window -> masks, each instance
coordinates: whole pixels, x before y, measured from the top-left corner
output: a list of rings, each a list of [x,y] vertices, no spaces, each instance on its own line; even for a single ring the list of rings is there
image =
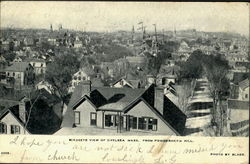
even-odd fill
[[[90,114],[90,125],[96,126],[97,124],[97,114],[92,112]]]
[[[7,76],[10,76],[10,73],[8,71]]]
[[[20,134],[20,126],[16,125],[11,125],[11,134]]]
[[[13,71],[13,76],[14,78],[15,74]]]
[[[82,80],[86,80],[86,77],[82,77]]]
[[[245,98],[248,98],[248,94],[245,94]]]
[[[43,63],[41,63],[41,67],[43,67]]]
[[[19,79],[21,77],[21,73],[20,73],[18,74],[17,75]]]
[[[147,118],[142,118],[144,117],[140,118],[139,119],[138,129],[144,130],[148,130],[145,128],[147,128],[146,123],[147,125]]]
[[[137,117],[130,116],[129,119],[130,119],[129,122],[130,120],[129,127],[133,129],[137,129]]]
[[[81,76],[80,77],[79,75],[78,80],[81,80]]]
[[[79,111],[75,111],[74,114],[75,120],[75,124],[80,124],[80,112]]]
[[[145,117],[141,117],[143,118],[139,118],[139,120],[138,129],[145,130],[149,130],[156,131],[157,129],[157,119]]]
[[[7,134],[7,125],[4,123],[0,123],[0,134]]]
[[[119,122],[118,115],[105,115],[105,126],[109,127],[113,126],[117,126]]]

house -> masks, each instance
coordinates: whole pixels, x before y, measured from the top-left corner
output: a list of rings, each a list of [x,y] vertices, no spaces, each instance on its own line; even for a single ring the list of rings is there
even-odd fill
[[[30,46],[34,45],[35,41],[34,43],[34,38],[28,37],[24,38],[24,39],[23,43],[24,41],[24,45],[29,46]]]
[[[182,135],[185,127],[186,115],[180,111],[180,109],[173,104],[165,95],[164,97],[163,89],[157,88],[152,84],[148,88],[144,89],[119,88],[101,87],[91,87],[91,81],[86,81],[78,85],[71,98],[61,126],[62,128],[56,134],[65,134],[68,129],[68,134],[73,134],[72,131],[77,130],[82,134],[86,133],[86,131],[93,131],[99,130],[101,134],[108,132],[113,133],[112,132],[136,134],[141,133],[172,135]]]
[[[93,69],[88,67],[82,67],[84,68],[80,68],[80,70],[74,74],[72,78],[71,87],[69,88],[69,92],[73,92],[76,86],[81,82],[87,80],[91,80],[92,77],[94,77],[95,73]]]
[[[53,95],[52,95],[45,90],[41,89],[31,93],[30,98],[24,97],[19,100],[18,105],[11,106],[4,109],[0,111],[0,119],[1,133],[6,134],[52,134],[58,130],[61,124],[62,116],[61,108],[60,99]]]
[[[120,78],[120,79],[111,84],[112,87],[119,88],[127,87],[135,89],[136,88],[140,88],[141,86],[141,81],[139,80],[128,80],[124,78]]]
[[[239,83],[239,99],[245,101],[249,101],[249,79],[248,78],[244,80],[240,82]]]
[[[1,49],[7,51],[10,49],[10,41],[5,40],[7,41],[2,41],[0,45],[1,45]]]
[[[228,102],[228,116],[227,127],[232,136],[249,136],[249,101],[245,101],[229,99]]]
[[[0,114],[0,134],[30,134],[30,133],[26,127],[25,122],[26,118],[27,120],[27,116],[25,113],[26,108],[25,107],[25,100],[23,100],[18,105],[8,108],[1,109]]]
[[[41,81],[35,85],[35,87],[37,90],[44,89],[51,94],[52,94],[53,90],[53,89],[52,85],[47,82],[48,81],[43,80]]]
[[[14,62],[23,62],[25,60],[26,56],[16,56],[13,61]]]
[[[15,85],[20,85],[20,86],[32,84],[34,79],[34,68],[27,62],[15,62],[10,66],[6,68],[5,69],[6,76],[8,84],[9,83],[13,83]]]
[[[34,69],[34,71],[36,75],[45,74],[46,68],[46,64],[45,60],[36,58],[27,58],[29,59],[25,59],[25,61],[30,63]]]

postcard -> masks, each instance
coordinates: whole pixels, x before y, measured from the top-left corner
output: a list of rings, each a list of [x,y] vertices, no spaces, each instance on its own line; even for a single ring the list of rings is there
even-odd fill
[[[11,163],[172,163],[249,163],[249,59],[249,3],[239,2],[222,3],[196,2],[121,2],[37,1],[2,1],[1,6],[0,26],[1,30],[0,41],[0,162]]]

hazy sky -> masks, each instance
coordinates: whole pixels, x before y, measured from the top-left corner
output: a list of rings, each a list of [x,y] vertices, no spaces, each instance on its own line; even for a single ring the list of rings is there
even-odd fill
[[[152,24],[156,23],[159,31],[166,30],[173,30],[175,26],[177,30],[184,29],[193,28],[204,31],[223,31],[236,32],[247,35],[249,34],[249,5],[246,3],[202,3],[160,2],[76,2],[62,2],[56,1],[52,2],[46,1],[35,2],[21,1],[11,2],[1,2],[1,27],[11,27],[9,26],[27,28],[48,28],[52,22],[54,28],[58,29],[58,24],[62,24],[64,28],[83,30],[85,26],[87,31],[101,31],[124,30],[131,30],[134,24],[135,28],[139,27],[138,22],[143,21],[147,27],[146,30],[152,31],[154,27]]]

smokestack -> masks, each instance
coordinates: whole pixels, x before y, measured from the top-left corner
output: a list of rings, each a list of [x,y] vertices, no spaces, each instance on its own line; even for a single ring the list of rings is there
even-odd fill
[[[81,82],[82,88],[83,97],[85,95],[86,95],[90,97],[91,89],[91,82],[92,81],[89,80]]]
[[[22,123],[26,123],[27,119],[26,121],[26,103],[30,100],[25,97],[19,102],[19,118],[24,122]]]
[[[154,106],[163,116],[164,101],[164,90],[163,88],[155,87],[154,102]]]

